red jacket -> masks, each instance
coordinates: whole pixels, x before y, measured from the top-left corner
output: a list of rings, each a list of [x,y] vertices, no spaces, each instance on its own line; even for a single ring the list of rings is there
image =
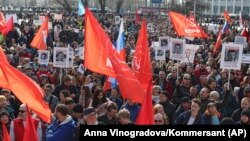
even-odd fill
[[[23,125],[23,121],[19,118],[15,118],[13,122],[14,122],[14,127],[15,141],[23,141],[24,131],[25,129]],[[35,129],[37,129],[39,122],[37,119],[32,119],[33,123],[35,127]]]

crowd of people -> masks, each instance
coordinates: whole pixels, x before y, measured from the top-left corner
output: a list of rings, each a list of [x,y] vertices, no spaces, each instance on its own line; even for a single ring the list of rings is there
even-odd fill
[[[52,141],[56,140],[65,141],[78,140],[80,125],[134,125],[141,105],[130,99],[123,99],[118,86],[107,91],[103,91],[104,82],[107,77],[84,68],[84,73],[78,71],[79,66],[85,62],[78,53],[79,47],[84,46],[84,20],[75,14],[70,15],[63,15],[63,20],[54,20],[50,14],[50,20],[53,26],[49,33],[47,40],[47,47],[50,52],[50,60],[48,65],[38,64],[38,51],[30,46],[30,44],[38,28],[33,23],[34,15],[24,15],[18,19],[25,19],[20,25],[16,24],[14,31],[9,32],[2,45],[8,60],[11,65],[19,70],[39,84],[44,91],[44,99],[48,104],[53,114],[52,123],[44,123],[35,113],[26,110],[26,105],[21,103],[10,90],[5,89],[1,89],[0,98],[0,118],[1,122],[5,123],[8,129],[12,140],[17,141],[22,140],[27,113],[32,113],[34,124],[38,135],[39,141]],[[194,39],[193,41],[187,40],[187,43],[200,45],[200,48],[196,51],[194,62],[187,63],[179,62],[172,60],[167,55],[165,61],[156,61],[154,47],[150,45],[162,36],[178,37],[175,33],[168,16],[145,14],[144,17],[153,26],[148,32],[149,36],[148,40],[149,44],[153,76],[153,85],[152,98],[154,118],[154,125],[172,125],[179,124],[188,125],[205,124],[212,125],[235,124],[241,125],[250,124],[250,67],[246,64],[242,64],[241,70],[230,71],[220,69],[220,50],[214,53],[213,50],[218,34],[208,30],[206,26],[202,27],[210,37],[206,39]],[[134,14],[123,15],[125,34],[126,63],[131,64],[138,36],[138,32],[140,28],[140,23],[136,23]],[[53,67],[53,47],[68,47],[74,51],[74,64],[72,68],[62,69]],[[115,14],[94,14],[103,27],[113,43],[115,43],[119,32],[119,25],[115,24]],[[231,27],[230,32],[223,34],[223,42],[233,42],[235,36],[241,32]],[[249,52],[249,43],[243,53]],[[73,30],[78,28],[80,32]]]

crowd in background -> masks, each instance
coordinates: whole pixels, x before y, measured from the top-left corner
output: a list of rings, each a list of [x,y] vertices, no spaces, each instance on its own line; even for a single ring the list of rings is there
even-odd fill
[[[47,40],[47,46],[50,53],[50,61],[48,65],[40,65],[38,62],[38,51],[30,46],[32,40],[38,29],[32,22],[36,15],[19,15],[19,19],[26,19],[19,25],[15,23],[15,29],[8,34],[2,43],[3,48],[10,64],[25,74],[39,84],[44,89],[44,100],[47,101],[51,110],[54,114],[52,123],[48,124],[42,121],[33,112],[33,117],[37,119],[35,124],[38,134],[39,140],[44,140],[51,141],[55,139],[62,141],[76,140],[79,132],[79,125],[114,124],[126,125],[135,123],[141,105],[129,99],[122,99],[119,86],[107,91],[102,90],[106,77],[86,69],[83,74],[76,69],[84,62],[78,54],[79,47],[84,46],[84,18],[79,17],[75,14],[69,15],[64,15],[62,20],[54,20],[51,13],[50,17],[53,27],[49,32]],[[157,41],[160,36],[168,36],[178,38],[172,26],[168,16],[158,15],[142,14],[141,17],[146,18],[148,23],[152,24],[153,28],[148,30],[151,60],[154,80],[153,85],[152,98],[154,118],[154,125],[161,125],[184,124],[186,125],[199,124],[219,125],[224,124],[237,124],[241,125],[250,124],[250,67],[246,64],[242,64],[241,70],[229,71],[220,69],[220,63],[221,51],[213,52],[213,48],[217,38],[217,33],[208,30],[206,26],[202,27],[209,36],[207,39],[194,39],[193,41],[187,40],[187,43],[192,44],[200,45],[195,56],[194,62],[187,63],[172,61],[167,55],[165,61],[159,61],[155,60],[155,52],[152,43]],[[12,141],[18,138],[24,133],[18,132],[16,128],[23,128],[18,123],[26,119],[27,115],[25,105],[20,102],[10,90],[2,89],[0,95],[0,120],[7,125]],[[135,14],[123,15],[125,34],[126,63],[131,64],[138,36],[138,32],[140,28],[140,23],[135,23]],[[70,47],[74,52],[74,67],[66,69],[53,68],[53,47]],[[103,27],[113,43],[115,43],[119,32],[119,24],[115,24],[115,14],[94,14]],[[235,36],[241,33],[236,28],[231,28],[229,33],[223,34],[222,42],[233,42]],[[245,54],[249,52],[249,43],[244,50]],[[78,28],[80,32],[73,30]]]

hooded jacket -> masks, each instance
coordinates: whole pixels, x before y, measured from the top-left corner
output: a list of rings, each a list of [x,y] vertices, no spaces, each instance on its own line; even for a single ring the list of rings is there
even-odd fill
[[[67,119],[60,123],[58,120],[54,120],[52,124],[50,125],[46,131],[46,141],[74,141],[75,132],[76,126],[75,128],[75,124],[71,116],[67,115]]]

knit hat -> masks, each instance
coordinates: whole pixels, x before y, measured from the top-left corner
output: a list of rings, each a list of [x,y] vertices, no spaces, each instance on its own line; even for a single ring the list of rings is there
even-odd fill
[[[250,110],[249,109],[247,110],[243,110],[241,113],[241,115],[244,115],[250,118]]]
[[[83,113],[83,106],[79,104],[75,104],[73,108],[73,112],[78,113]]]

